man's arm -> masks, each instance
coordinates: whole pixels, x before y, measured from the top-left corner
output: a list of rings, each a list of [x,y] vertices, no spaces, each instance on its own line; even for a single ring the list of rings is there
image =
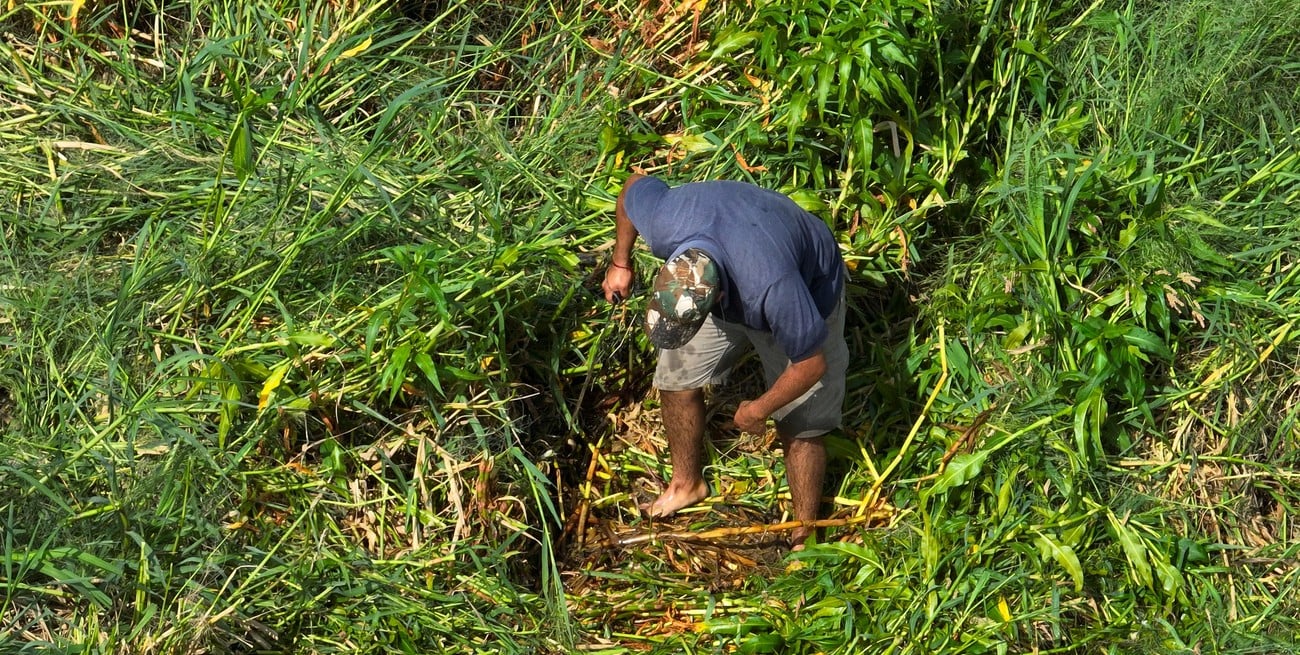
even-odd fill
[[[632,184],[644,176],[633,172],[625,182],[616,201],[616,220],[615,241],[611,261],[602,286],[607,300],[612,303],[630,296],[633,273],[632,251],[638,232],[626,213],[624,200],[628,190]]]
[[[774,412],[800,397],[819,381],[826,371],[827,365],[824,353],[819,349],[810,357],[790,364],[767,391],[752,401],[742,401],[735,414],[734,423],[743,431],[756,434],[763,434],[766,430],[766,420]]]

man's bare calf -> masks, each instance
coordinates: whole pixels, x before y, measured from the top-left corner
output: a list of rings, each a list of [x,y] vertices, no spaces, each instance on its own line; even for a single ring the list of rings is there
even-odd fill
[[[794,518],[800,521],[815,521],[818,515],[826,462],[826,453],[823,438],[819,436],[805,439],[788,438],[782,435],[788,483],[791,492]],[[791,541],[796,551],[802,549],[805,541],[812,533],[813,529],[800,527],[791,532]]]
[[[661,414],[670,451],[672,466],[671,479],[663,494],[649,505],[647,512],[650,517],[667,517],[708,497],[709,493],[708,485],[703,478],[703,445],[705,410],[704,395],[701,389],[681,391],[661,391],[662,408]]]

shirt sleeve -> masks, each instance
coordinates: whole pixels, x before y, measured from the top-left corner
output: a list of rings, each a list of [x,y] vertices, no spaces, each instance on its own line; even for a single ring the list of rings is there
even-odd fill
[[[763,304],[763,313],[774,338],[792,362],[798,362],[810,357],[820,350],[829,333],[825,318],[822,317],[810,292],[797,276],[787,275],[769,289]]]
[[[624,211],[639,233],[653,249],[656,244],[651,240],[655,238],[653,224],[656,206],[663,195],[669,188],[667,184],[655,177],[647,176],[636,180],[626,189],[623,199]]]

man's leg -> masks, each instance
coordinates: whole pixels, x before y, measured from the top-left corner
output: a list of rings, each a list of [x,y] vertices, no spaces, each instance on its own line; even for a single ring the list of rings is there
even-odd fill
[[[720,383],[747,341],[743,327],[728,325],[710,315],[691,341],[680,349],[661,350],[653,384],[660,390],[662,420],[671,455],[672,469],[671,479],[663,494],[646,508],[651,517],[669,516],[678,510],[699,502],[708,496],[708,487],[703,478],[705,407],[703,386]]]
[[[848,358],[847,345],[843,337],[844,303],[843,298],[828,320],[828,336],[822,350],[827,362],[827,370],[820,381],[803,396],[773,414],[783,445],[794,518],[801,521],[815,521],[818,516],[826,465],[826,451],[822,435],[840,426]],[[789,361],[770,334],[751,331],[749,335],[763,362],[765,377],[769,385],[789,366]],[[791,534],[795,549],[801,549],[805,540],[814,531],[810,528],[799,528]]]
[[[781,437],[785,454],[788,484],[791,492],[794,519],[801,521],[813,521],[817,519],[820,504],[826,464],[826,451],[822,436],[807,438],[796,438],[782,434]],[[799,527],[792,532],[791,539],[795,549],[802,549],[804,541],[813,533],[813,528]]]
[[[661,391],[661,413],[672,461],[672,471],[670,483],[662,495],[651,504],[648,513],[653,517],[668,516],[683,508],[699,502],[708,496],[708,487],[703,477],[703,445],[705,414],[704,394],[702,388],[682,391]]]

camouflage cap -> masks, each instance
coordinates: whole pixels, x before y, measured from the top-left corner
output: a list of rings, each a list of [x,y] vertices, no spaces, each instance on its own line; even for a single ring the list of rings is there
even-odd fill
[[[664,263],[655,279],[645,320],[645,328],[651,342],[663,349],[676,349],[688,343],[698,330],[712,308],[718,294],[719,278],[718,267],[704,250],[690,248]]]

